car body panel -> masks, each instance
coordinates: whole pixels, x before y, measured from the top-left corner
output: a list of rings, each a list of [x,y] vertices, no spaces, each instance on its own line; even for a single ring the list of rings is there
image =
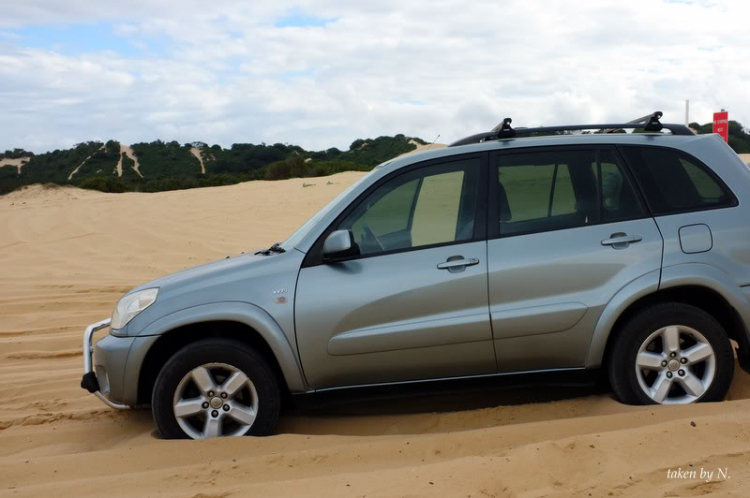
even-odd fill
[[[158,287],[159,291],[156,303],[135,317],[126,327],[126,336],[147,335],[150,324],[166,315],[195,306],[203,305],[212,302],[225,302],[238,301],[254,304],[269,314],[284,332],[288,342],[294,343],[293,298],[298,271],[304,256],[301,252],[292,250],[284,253],[267,255],[245,254],[236,256],[172,274],[136,288],[132,292],[147,288]]]
[[[737,285],[736,277],[715,266],[703,263],[686,263],[667,267],[662,270],[662,276],[660,284],[660,290],[688,286],[700,286],[714,291],[727,301],[738,313],[746,325],[750,322],[750,285]]]
[[[645,275],[659,270],[661,263],[662,239],[652,218],[646,218],[578,228],[499,238],[489,241],[489,300],[499,371],[512,371],[583,366],[595,326],[608,303],[623,287]],[[615,232],[641,235],[642,240],[622,249],[602,245],[601,241],[610,237]],[[525,320],[506,319],[526,310]],[[542,311],[538,315],[527,313],[536,309]]]
[[[212,302],[187,308],[165,316],[153,322],[143,330],[143,336],[157,336],[190,324],[213,321],[228,321],[242,323],[256,331],[268,345],[276,358],[288,387],[292,392],[305,392],[307,388],[301,368],[297,358],[296,350],[274,318],[263,309],[251,303],[236,301]]]
[[[657,292],[659,288],[661,270],[658,269],[645,274],[630,282],[619,290],[606,305],[599,315],[586,352],[585,368],[599,368],[602,364],[608,340],[615,324],[622,314],[633,304],[640,299]]]
[[[678,236],[681,250],[686,254],[693,254],[710,251],[713,246],[713,237],[710,228],[705,224],[695,224],[693,225],[686,225],[679,228],[678,232]]]
[[[158,340],[159,336],[139,337],[118,337],[110,334],[98,341],[94,347],[93,363],[97,378],[104,395],[113,402],[132,406],[138,403],[138,379],[145,356],[154,343]]]
[[[376,383],[445,376],[484,374],[496,370],[487,305],[486,243],[482,241],[383,255],[303,268],[300,273],[295,302],[297,333],[300,355],[307,379],[313,388],[326,388],[336,385]],[[438,269],[437,265],[456,255],[478,259],[479,263],[456,273]]]
[[[305,254],[293,250],[283,253],[266,255],[246,254],[225,259],[173,274],[135,288],[130,293],[147,288],[159,287],[159,292],[156,303],[139,314],[121,330],[113,331],[113,335],[132,337],[157,336],[166,333],[179,333],[180,327],[194,323],[213,321],[234,321],[243,323],[254,329],[268,344],[276,356],[290,390],[303,393],[307,388],[297,353],[294,325],[293,299],[298,271]],[[128,373],[128,383],[140,373],[132,369]]]

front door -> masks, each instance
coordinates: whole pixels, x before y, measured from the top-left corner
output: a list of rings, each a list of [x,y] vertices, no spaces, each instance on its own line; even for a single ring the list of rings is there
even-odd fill
[[[586,148],[559,147],[551,149],[518,150],[495,154],[491,160],[491,192],[488,252],[490,309],[499,371],[526,371],[583,366],[594,329],[606,305],[618,291],[632,281],[644,276],[658,285],[663,241],[655,222],[649,215],[632,180],[613,148]]]
[[[360,250],[359,256],[335,263],[307,260],[300,271],[295,300],[296,332],[301,361],[308,382],[316,389],[331,387],[459,376],[494,372],[496,368],[488,310],[485,224],[486,167],[480,154],[414,166],[386,177],[362,195],[331,226],[321,239],[333,230],[350,229]]]

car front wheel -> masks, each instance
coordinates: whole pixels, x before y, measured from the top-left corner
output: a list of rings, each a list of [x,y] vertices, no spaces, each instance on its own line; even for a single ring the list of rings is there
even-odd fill
[[[728,336],[720,324],[710,315],[701,309],[680,303],[665,303],[643,310],[626,323],[615,340],[609,354],[609,376],[614,393],[620,401],[630,404],[683,404],[704,401],[719,401],[724,399],[730,387],[734,369],[734,357]]]
[[[277,379],[267,361],[254,350],[239,342],[222,339],[213,339],[193,343],[181,349],[168,360],[157,378],[152,396],[152,410],[157,427],[164,437],[201,439],[217,437],[252,435],[260,436],[270,434],[275,427],[280,412],[280,393]]]

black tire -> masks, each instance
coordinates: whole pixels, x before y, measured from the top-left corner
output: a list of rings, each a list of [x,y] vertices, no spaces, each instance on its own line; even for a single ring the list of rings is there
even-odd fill
[[[732,381],[734,370],[734,355],[731,344],[725,330],[711,315],[696,307],[680,303],[664,303],[650,307],[639,312],[631,318],[619,329],[610,349],[607,362],[609,379],[615,395],[621,402],[633,405],[657,404],[643,390],[639,383],[635,367],[639,349],[652,333],[664,327],[672,325],[680,325],[690,327],[703,335],[713,349],[716,360],[716,369],[713,381],[704,394],[699,398],[698,402],[720,401],[725,398]]]
[[[278,380],[273,370],[263,356],[245,344],[233,340],[217,338],[204,340],[187,345],[175,353],[166,363],[158,375],[152,394],[152,413],[158,429],[163,437],[169,439],[184,439],[189,437],[178,424],[173,408],[173,398],[180,381],[195,368],[208,363],[225,363],[243,371],[254,385],[257,392],[258,402],[258,409],[255,419],[245,435],[262,436],[273,434],[280,414],[281,396]]]

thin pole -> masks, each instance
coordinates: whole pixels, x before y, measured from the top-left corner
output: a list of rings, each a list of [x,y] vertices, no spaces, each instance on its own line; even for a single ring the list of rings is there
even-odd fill
[[[432,143],[429,144],[426,150],[429,150],[434,144],[440,136],[440,134],[439,133],[435,139],[434,139]]]

